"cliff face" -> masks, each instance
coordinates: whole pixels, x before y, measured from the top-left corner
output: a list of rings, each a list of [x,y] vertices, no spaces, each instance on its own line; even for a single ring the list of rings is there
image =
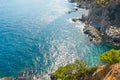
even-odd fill
[[[100,31],[100,32],[103,36],[103,37],[107,39],[108,41],[113,43],[113,45],[120,46],[120,0],[115,0],[114,2],[113,0],[109,6],[101,7],[101,6],[96,4],[92,5],[89,11],[89,14],[86,20],[87,24],[91,25]]]
[[[73,1],[77,1],[77,7],[89,9],[89,13],[88,16],[82,16],[82,19],[79,20],[81,20],[87,24],[87,26],[94,27],[93,30],[92,29],[87,27],[86,29],[86,26],[84,30],[85,34],[87,30],[87,33],[90,38],[90,40],[92,40],[93,41],[99,39],[97,38],[101,39],[101,38],[103,39],[108,42],[112,43],[113,45],[118,46],[120,47],[120,0],[102,0],[104,1],[98,0],[70,0]],[[99,32],[99,34],[100,32],[102,36],[100,37],[102,38],[97,37],[93,36],[94,34],[96,35],[100,35],[95,33]],[[98,30],[98,31],[97,32],[95,32],[94,29],[95,28]],[[105,1],[107,2],[104,2]]]

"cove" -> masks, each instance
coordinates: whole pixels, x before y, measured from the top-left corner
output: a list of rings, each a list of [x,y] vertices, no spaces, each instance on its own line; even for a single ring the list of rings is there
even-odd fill
[[[66,65],[64,64],[72,62],[76,59],[83,59],[88,62],[88,65],[95,65],[99,63],[98,56],[103,52],[112,48],[106,44],[102,43],[103,44],[95,44],[89,41],[86,35],[84,35],[82,30],[83,28],[83,24],[81,23],[71,23],[69,22],[69,18],[75,17],[79,17],[83,14],[88,13],[88,11],[83,9],[79,9],[77,12],[73,12],[70,14],[67,12],[73,10],[75,4],[71,4],[64,0],[43,0],[45,1],[39,0],[9,0],[11,1],[5,0],[0,0],[0,77],[7,76],[11,76],[15,77],[21,70],[28,69],[33,69],[36,73],[40,73],[45,71],[49,69],[52,71],[56,69],[59,66]]]

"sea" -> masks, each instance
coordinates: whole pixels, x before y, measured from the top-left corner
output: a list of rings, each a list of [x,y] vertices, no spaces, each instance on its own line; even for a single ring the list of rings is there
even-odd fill
[[[98,44],[90,41],[87,36],[83,33],[84,23],[80,22],[73,23],[70,19],[73,18],[79,18],[83,15],[81,14],[88,14],[89,10],[79,8],[76,12],[75,9],[75,5],[74,3],[70,3],[66,0],[0,0],[0,77],[8,76],[9,77],[15,77],[23,70],[34,70],[35,73],[40,73],[44,72],[48,70],[52,72],[53,72],[59,67],[64,65],[68,63],[74,62],[77,59],[85,60],[88,64],[90,66],[96,65],[99,64],[99,55],[105,51],[110,50],[112,47],[105,43],[102,43]]]

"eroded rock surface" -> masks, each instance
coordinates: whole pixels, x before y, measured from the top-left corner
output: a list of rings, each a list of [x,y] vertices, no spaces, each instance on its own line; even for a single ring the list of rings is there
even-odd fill
[[[93,74],[94,80],[120,80],[120,63],[116,63],[118,64],[108,65],[98,66],[97,71]]]
[[[100,43],[102,40],[101,34],[100,33],[95,27],[88,25],[83,29],[85,30],[83,30],[85,34],[87,34],[90,40],[94,42]]]

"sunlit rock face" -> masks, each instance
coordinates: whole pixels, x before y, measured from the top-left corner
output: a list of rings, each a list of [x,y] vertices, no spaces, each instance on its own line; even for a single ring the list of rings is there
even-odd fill
[[[97,71],[93,74],[94,80],[120,80],[120,63],[116,63],[118,64],[114,64],[110,66],[108,65],[98,66]]]
[[[108,6],[102,7],[99,5],[94,5],[96,4],[92,5],[92,6],[89,10],[89,14],[87,19],[86,20],[88,24],[93,26],[100,31],[103,35],[103,37],[107,38],[109,41],[113,43],[113,45],[118,46],[120,46],[120,1],[116,0],[115,0]]]
[[[109,71],[111,69],[107,68],[110,66],[106,65],[101,65],[103,66],[98,66],[96,71],[93,75],[94,80],[104,80],[104,79],[106,75]]]

